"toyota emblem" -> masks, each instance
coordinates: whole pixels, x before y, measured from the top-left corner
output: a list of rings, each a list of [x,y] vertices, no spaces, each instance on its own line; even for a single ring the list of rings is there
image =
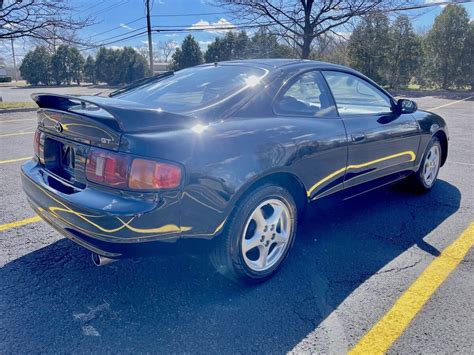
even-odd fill
[[[60,122],[56,122],[55,127],[56,132],[61,133],[63,131],[63,127]]]

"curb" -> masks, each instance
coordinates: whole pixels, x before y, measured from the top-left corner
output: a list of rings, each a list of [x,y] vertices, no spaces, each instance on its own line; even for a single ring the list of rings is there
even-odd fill
[[[39,108],[14,108],[10,109],[0,109],[0,114],[10,113],[27,112],[33,112],[37,110]]]

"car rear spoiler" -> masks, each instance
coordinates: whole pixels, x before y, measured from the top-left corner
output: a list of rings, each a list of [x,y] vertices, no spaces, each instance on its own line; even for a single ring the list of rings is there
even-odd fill
[[[167,112],[130,101],[122,100],[109,97],[91,96],[80,96],[39,93],[31,95],[32,99],[36,102],[40,109],[47,110],[57,110],[86,116],[97,120],[113,129],[126,133],[144,132],[158,130],[165,130],[170,128],[187,127],[191,126],[197,119],[193,117],[184,115]]]

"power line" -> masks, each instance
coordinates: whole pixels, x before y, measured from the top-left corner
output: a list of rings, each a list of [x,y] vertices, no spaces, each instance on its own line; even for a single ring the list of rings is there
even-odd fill
[[[100,44],[93,45],[85,48],[80,49],[79,51],[84,51],[97,48],[108,45],[113,44],[126,40],[138,37],[143,36],[148,33],[147,32],[145,29],[145,31],[129,36],[113,41],[100,43]]]
[[[266,23],[254,24],[248,23],[224,25],[192,26],[194,25],[176,25],[168,26],[164,25],[152,28],[152,31],[158,33],[162,32],[171,33],[186,33],[208,31],[226,31],[248,29],[266,27],[275,25],[275,22],[268,22]],[[146,31],[131,35],[131,33],[139,31],[143,29],[143,27],[127,33],[114,36],[104,39],[102,43],[97,43],[81,50],[82,51],[103,46],[138,37],[143,35]],[[448,1],[433,3],[429,3],[394,9],[384,10],[380,12],[390,12],[407,11],[443,5],[469,3],[474,1],[470,0],[466,1],[459,1],[453,2]],[[180,15],[176,14],[153,15],[150,17],[171,16],[190,16],[214,14],[223,14],[223,12],[217,13],[187,14]],[[129,24],[143,19],[144,17],[126,23]],[[293,21],[284,21],[281,23],[289,24],[293,23]],[[109,41],[115,38],[119,38],[117,40]],[[114,29],[105,32],[109,32]]]
[[[122,0],[121,2],[117,3],[116,3],[105,8],[101,9],[98,11],[94,13],[94,15],[98,15],[109,11],[117,7],[127,4],[130,0]]]
[[[199,16],[203,16],[218,15],[231,14],[234,12],[227,11],[225,12],[215,12],[203,13],[199,13],[179,14],[166,14],[152,15],[152,17],[180,17]]]
[[[419,9],[447,5],[456,5],[474,2],[473,0],[458,0],[456,1],[447,1],[428,3],[417,5],[402,7],[395,9],[390,9],[379,11],[373,11],[376,12],[391,12],[406,11]]]
[[[150,17],[154,18],[157,17],[157,18],[162,17],[180,17],[199,16],[203,16],[218,15],[229,14],[233,12],[210,12],[208,13],[202,13],[180,14],[165,14],[151,15]],[[97,36],[114,31],[118,29],[123,29],[123,26],[120,25],[99,33],[94,34]],[[142,17],[137,18],[129,22],[123,23],[126,25],[132,24],[146,18],[146,16],[142,16]]]
[[[118,29],[124,29],[124,28],[121,23],[121,25],[115,27],[111,29],[98,33],[95,34],[95,36],[97,36],[114,31]],[[126,23],[123,24],[125,25],[129,25],[137,22],[143,19],[145,19],[145,16],[143,16],[141,17]]]
[[[102,0],[93,5],[79,11],[78,10],[78,14],[85,12],[92,9],[105,3],[105,0]]]

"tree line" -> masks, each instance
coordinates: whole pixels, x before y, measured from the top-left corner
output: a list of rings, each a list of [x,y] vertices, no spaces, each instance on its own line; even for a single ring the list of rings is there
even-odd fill
[[[470,22],[468,14],[464,7],[457,5],[447,5],[436,19],[432,28],[424,35],[416,34],[408,16],[399,15],[392,23],[383,12],[375,12],[365,16],[358,23],[348,39],[342,38],[338,35],[322,35],[313,42],[309,58],[350,66],[385,86],[396,89],[415,84],[421,87],[452,89],[474,89],[474,78],[472,69],[474,53],[474,23]],[[175,70],[207,62],[253,58],[301,58],[298,47],[284,43],[278,35],[270,33],[267,29],[259,29],[251,39],[245,31],[237,33],[229,32],[223,37],[217,37],[208,47],[203,55],[198,44],[191,35],[186,37],[173,56],[172,66]]]
[[[455,5],[447,5],[435,21],[431,29],[424,35],[416,34],[408,17],[403,15],[398,17],[391,23],[385,14],[377,13],[367,16],[356,26],[347,44],[347,64],[365,74],[374,80],[393,88],[407,87],[410,83],[424,87],[450,89],[474,89],[474,79],[472,70],[474,41],[474,23],[470,22],[468,14],[464,7]]]
[[[131,47],[125,47],[120,49],[100,48],[95,57],[90,55],[85,59],[76,48],[65,45],[60,45],[52,55],[44,46],[38,46],[33,50],[28,52],[24,58],[19,69],[22,77],[29,83],[33,85],[41,84],[46,85],[54,84],[59,85],[64,84],[69,85],[72,83],[79,85],[83,81],[92,83],[103,82],[112,85],[126,84],[150,75],[150,71],[146,59]]]
[[[325,33],[315,38],[311,43],[309,58],[350,66],[360,71],[374,80],[390,88],[403,88],[413,84],[428,88],[459,89],[474,89],[474,78],[472,71],[472,63],[474,43],[474,23],[470,22],[468,14],[464,7],[457,5],[447,5],[437,17],[431,29],[424,34],[417,34],[407,16],[401,15],[392,21],[382,12],[371,12],[361,18],[348,38],[336,33]],[[20,68],[23,78],[33,84],[44,84],[79,83],[82,79],[91,82],[105,82],[109,84],[125,84],[150,75],[145,57],[130,47],[119,49],[100,48],[95,58],[89,55],[85,61],[77,49],[61,45],[52,56],[44,47],[38,47],[26,55]],[[187,36],[173,54],[170,69],[177,70],[196,65],[228,60],[259,58],[301,58],[301,47],[285,39],[277,32],[263,27],[251,35],[244,31],[236,32],[228,32],[223,36],[216,37],[209,45],[206,51],[202,51],[200,45],[191,34]]]

